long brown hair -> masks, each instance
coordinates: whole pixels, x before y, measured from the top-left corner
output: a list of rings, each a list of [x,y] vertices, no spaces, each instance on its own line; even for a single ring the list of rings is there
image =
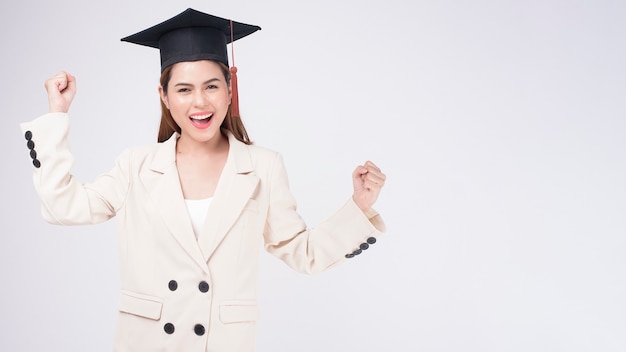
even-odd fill
[[[248,145],[252,144],[249,138],[240,116],[236,116],[231,113],[231,106],[229,106],[225,119],[220,127],[225,130],[230,131],[236,139]],[[158,142],[160,143],[169,139],[174,132],[181,133],[180,126],[177,125],[169,110],[160,98],[161,112],[162,112],[158,136]],[[160,81],[164,94],[167,94],[167,89],[171,76],[172,65],[164,69],[163,73],[161,74]],[[230,75],[229,68],[221,62],[213,61],[218,64],[225,78],[227,84],[230,85]]]

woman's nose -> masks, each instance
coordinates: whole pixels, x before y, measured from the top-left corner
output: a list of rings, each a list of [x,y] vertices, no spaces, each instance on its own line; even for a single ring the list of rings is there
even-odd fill
[[[196,90],[194,93],[194,99],[193,101],[196,106],[202,106],[206,105],[207,100],[205,96],[201,90]]]

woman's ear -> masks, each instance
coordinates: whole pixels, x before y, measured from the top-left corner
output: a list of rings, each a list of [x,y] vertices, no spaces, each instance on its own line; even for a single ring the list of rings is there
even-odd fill
[[[158,91],[161,99],[163,103],[169,111],[169,106],[166,93],[165,92],[162,86],[163,85],[159,85],[158,87]]]

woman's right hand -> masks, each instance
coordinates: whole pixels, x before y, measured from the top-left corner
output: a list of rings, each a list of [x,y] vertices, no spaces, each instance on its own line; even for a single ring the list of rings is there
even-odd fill
[[[68,73],[63,71],[61,71],[53,77],[49,79],[44,83],[48,94],[49,108],[50,113],[60,112],[67,113],[74,97],[76,93],[76,81],[75,77]]]

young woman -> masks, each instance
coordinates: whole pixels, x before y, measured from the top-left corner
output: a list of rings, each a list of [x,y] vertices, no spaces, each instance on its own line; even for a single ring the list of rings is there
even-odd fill
[[[59,224],[94,224],[116,217],[120,252],[121,291],[115,351],[253,351],[257,316],[257,279],[259,247],[263,241],[265,249],[299,272],[310,273],[323,271],[359,254],[373,244],[385,226],[372,207],[385,181],[385,176],[371,161],[357,167],[353,174],[354,194],[336,213],[313,229],[309,229],[297,213],[295,202],[290,193],[283,161],[278,153],[252,145],[232,102],[235,93],[226,55],[226,44],[243,25],[247,31],[259,29],[188,9],[172,19],[126,39],[138,43],[146,39],[161,49],[162,73],[159,91],[163,110],[158,143],[126,150],[118,159],[113,169],[90,184],[82,184],[69,173],[73,160],[67,141],[69,122],[67,113],[76,92],[76,79],[64,71],[46,81],[50,112],[22,126],[35,168],[35,187],[41,199],[43,216],[49,222]]]

